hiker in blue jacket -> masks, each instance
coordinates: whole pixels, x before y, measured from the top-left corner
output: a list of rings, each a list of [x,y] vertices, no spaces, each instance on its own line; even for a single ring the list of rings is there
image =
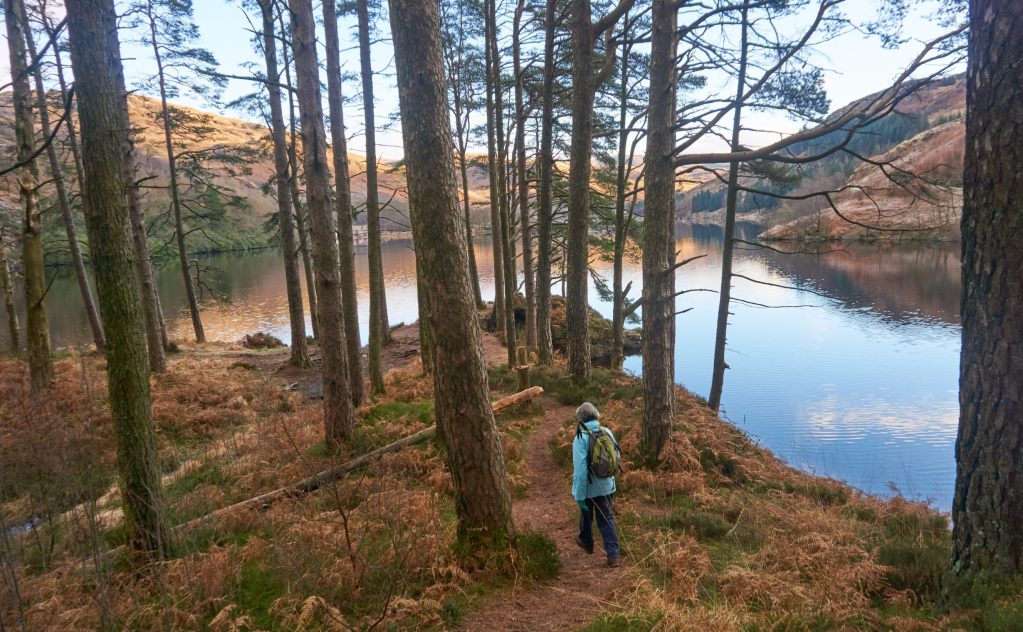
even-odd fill
[[[604,478],[594,475],[589,466],[590,460],[590,438],[592,433],[600,433],[599,412],[591,403],[587,402],[579,407],[576,412],[578,423],[576,434],[573,444],[573,457],[574,471],[572,493],[581,510],[580,531],[574,541],[589,554],[594,553],[594,537],[592,525],[595,516],[607,557],[607,565],[611,567],[620,567],[620,558],[616,526],[613,515],[613,496],[616,489],[613,469],[610,477]],[[617,445],[609,429],[605,429],[616,452]]]

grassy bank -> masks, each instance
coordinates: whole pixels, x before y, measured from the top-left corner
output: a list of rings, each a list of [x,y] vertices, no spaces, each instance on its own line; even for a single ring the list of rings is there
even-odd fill
[[[179,538],[163,560],[143,564],[123,554],[102,555],[123,543],[103,358],[86,354],[57,362],[57,388],[43,401],[28,398],[26,366],[17,360],[0,360],[0,497],[3,511],[0,603],[5,623],[30,630],[434,630],[455,628],[467,613],[558,575],[557,544],[544,534],[520,533],[515,554],[466,553],[456,548],[453,491],[441,444],[435,439],[391,455],[312,494],[290,498],[260,510],[233,511]],[[606,596],[588,630],[712,630],[752,632],[771,630],[1018,630],[1023,601],[992,602],[980,610],[939,613],[935,607],[950,540],[945,518],[929,507],[900,498],[882,499],[790,468],[707,409],[701,400],[679,387],[674,439],[657,463],[644,462],[637,454],[643,387],[637,379],[596,369],[585,384],[566,377],[561,368],[537,368],[531,377],[561,404],[596,403],[626,452],[618,499],[620,536],[626,563],[618,588]],[[388,374],[388,394],[358,408],[358,438],[340,454],[329,454],[322,443],[322,405],[286,387],[302,376],[272,370],[287,352],[255,352],[224,344],[187,345],[171,359],[169,372],[152,378],[155,417],[172,522],[180,523],[284,485],[433,424],[432,382],[416,365]],[[551,449],[567,478],[574,420],[548,418],[538,405],[532,404],[497,416],[510,482],[517,499],[529,494],[525,445],[540,423],[559,425]],[[504,367],[493,367],[490,376],[494,391],[511,390],[515,376]]]

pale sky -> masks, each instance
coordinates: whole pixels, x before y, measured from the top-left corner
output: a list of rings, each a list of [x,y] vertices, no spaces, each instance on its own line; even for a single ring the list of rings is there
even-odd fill
[[[884,50],[876,38],[869,38],[857,33],[849,33],[820,46],[817,62],[827,69],[826,88],[834,109],[853,100],[882,89],[920,52],[921,43],[939,35],[945,30],[925,18],[936,6],[931,2],[917,1],[903,33],[909,41],[896,50]],[[237,2],[221,0],[196,0],[195,15],[202,37],[201,45],[213,52],[225,73],[244,74],[243,64],[248,62],[262,63],[262,56],[253,50],[250,41],[249,24]],[[379,43],[374,46],[374,70],[387,73],[375,77],[378,126],[382,126],[397,109],[397,92],[394,82],[390,43]],[[356,97],[356,103],[346,104],[345,112],[350,152],[364,153],[361,99],[358,85],[346,85],[346,95]],[[341,38],[343,71],[358,71],[358,52],[352,41],[354,18],[345,18],[338,24]],[[122,49],[130,82],[143,75],[152,67],[145,50],[128,45]],[[750,127],[783,131],[795,131],[800,125],[779,115],[749,114],[744,123]],[[399,158],[402,154],[400,132],[395,131],[378,131],[378,154],[385,158]],[[845,11],[849,15],[866,17],[874,15],[878,7],[878,0],[850,0]],[[251,91],[253,87],[247,82],[232,80],[225,95],[225,101]],[[709,88],[729,92],[735,90],[726,78],[709,77]],[[9,63],[5,55],[0,55],[0,73],[5,84],[9,79]],[[203,102],[183,97],[179,103],[209,110]],[[695,146],[694,151],[721,150],[717,143],[708,140],[703,147]],[[245,113],[225,110],[224,115],[247,119]],[[745,137],[745,144],[755,144],[760,137]],[[385,34],[389,29],[385,19],[379,25]],[[257,23],[257,16],[249,16]]]

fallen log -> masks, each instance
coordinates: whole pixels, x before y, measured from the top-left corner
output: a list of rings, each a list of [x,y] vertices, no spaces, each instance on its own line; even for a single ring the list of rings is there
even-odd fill
[[[228,512],[256,508],[261,509],[284,498],[315,491],[327,483],[342,477],[351,472],[368,466],[385,455],[425,441],[436,435],[436,424],[357,458],[338,465],[293,484],[240,502],[174,527],[172,532],[177,533],[189,530],[216,518]],[[495,413],[520,403],[530,400],[543,392],[542,387],[532,387],[491,404]]]

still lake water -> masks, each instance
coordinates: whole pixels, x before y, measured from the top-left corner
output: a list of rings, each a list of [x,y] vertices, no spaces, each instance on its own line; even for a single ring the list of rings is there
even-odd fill
[[[737,251],[736,273],[771,283],[809,288],[827,297],[735,279],[733,297],[767,305],[804,306],[768,309],[732,302],[723,406],[727,418],[796,467],[840,479],[867,491],[890,495],[893,487],[909,498],[929,499],[944,510],[951,505],[954,476],[954,445],[958,420],[959,290],[959,244],[914,244],[910,245],[854,245],[822,255],[783,255],[761,250]],[[267,330],[287,342],[289,335],[282,254],[278,250],[208,256],[202,262],[218,269],[213,285],[225,301],[203,303],[203,322],[209,340],[239,340],[244,334]],[[700,395],[709,393],[717,300],[716,293],[695,292],[678,297],[678,309],[695,308],[677,319],[676,381]],[[708,254],[680,270],[677,289],[719,288],[722,235],[720,227],[680,225],[677,248],[682,258]],[[54,347],[70,347],[91,342],[76,283],[70,269],[50,270],[56,277],[47,296]],[[418,319],[414,253],[407,242],[387,242],[383,249],[390,323],[410,323]],[[172,338],[188,339],[192,334],[179,270],[170,266],[157,272],[157,281]],[[362,340],[367,341],[368,305],[368,266],[364,247],[356,258]],[[494,297],[490,243],[480,239],[475,248],[485,300]],[[641,267],[638,261],[626,263],[625,282],[633,281],[632,297],[640,296]],[[611,304],[600,303],[591,285],[590,296],[594,307],[610,318]],[[626,358],[625,369],[640,374],[641,357]],[[609,279],[612,266],[597,262],[594,267]],[[0,349],[9,346],[5,327],[0,328]],[[753,227],[739,227],[753,237]]]

